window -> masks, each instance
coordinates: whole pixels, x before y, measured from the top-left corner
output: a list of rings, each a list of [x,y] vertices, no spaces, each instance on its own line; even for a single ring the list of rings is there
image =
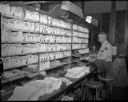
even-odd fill
[[[101,30],[106,33],[109,34],[109,30],[110,20],[110,13],[103,13],[102,16],[102,29]]]
[[[126,11],[117,11],[116,14],[116,21],[115,34],[115,43],[122,44],[120,43],[124,43],[125,39],[125,17]]]

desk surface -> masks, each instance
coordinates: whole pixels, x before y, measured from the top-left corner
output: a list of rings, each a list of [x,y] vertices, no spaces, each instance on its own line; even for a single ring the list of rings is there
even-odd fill
[[[86,74],[83,76],[77,79],[66,78],[72,81],[72,84],[71,84],[67,86],[63,83],[60,88],[61,89],[56,90],[52,93],[48,95],[41,96],[40,95],[39,100],[56,100],[58,98],[66,92],[70,90],[74,87],[81,83],[85,78],[90,76],[91,75],[92,75],[95,70],[92,70],[90,73]]]
[[[87,74],[83,75],[83,76],[77,79],[66,78],[68,79],[73,82],[71,84],[66,86],[66,85],[63,81],[61,86],[60,89],[56,90],[55,90],[50,94],[46,94],[42,96],[40,96],[38,100],[41,100],[39,101],[44,100],[56,100],[60,97],[66,92],[70,90],[74,87],[80,84],[85,78],[90,76],[91,75],[92,75],[95,70],[92,70],[92,68],[91,68],[91,72]],[[5,95],[4,101],[5,99],[8,100],[8,99],[12,94],[11,94],[6,97]],[[62,75],[62,74],[57,77],[64,77],[65,74]]]

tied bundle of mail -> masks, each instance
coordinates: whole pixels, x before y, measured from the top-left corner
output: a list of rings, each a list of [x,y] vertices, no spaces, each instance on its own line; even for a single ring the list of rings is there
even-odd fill
[[[27,83],[23,86],[16,87],[12,95],[9,99],[9,101],[23,101],[27,100],[25,101],[30,100],[38,100],[39,96],[43,96],[43,95],[52,93],[53,91],[59,89],[61,85],[62,82],[60,82],[62,81],[53,77],[47,77],[45,78],[43,79],[45,80],[38,80],[32,81],[28,83]]]
[[[89,71],[90,67],[82,66],[84,67],[75,67],[71,69],[68,69],[66,74],[65,77],[74,78],[79,78],[88,73],[89,73],[90,69]]]

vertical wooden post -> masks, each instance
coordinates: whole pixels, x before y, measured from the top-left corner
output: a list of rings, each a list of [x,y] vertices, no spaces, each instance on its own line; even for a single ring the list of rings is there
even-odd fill
[[[125,22],[126,20],[125,25],[125,43],[127,47],[128,45],[128,1],[125,2],[127,2],[126,13],[126,19]]]
[[[39,51],[37,55],[38,57],[38,71],[40,75],[40,62],[41,64],[40,59],[40,55]],[[41,12],[38,12],[39,14],[39,33],[40,31],[41,26],[40,25],[41,25],[40,16],[41,18],[40,13]]]
[[[2,45],[1,46],[2,42],[2,32],[1,29],[2,31],[1,27],[2,27],[1,21],[2,23],[1,18],[1,12],[0,15],[0,27],[1,25],[0,30],[0,51],[2,51],[1,47]],[[0,58],[2,56],[2,52],[0,52]]]
[[[111,1],[111,8],[110,19],[110,23],[109,36],[109,42],[113,45],[115,42],[115,33],[116,19],[116,1]]]
[[[85,9],[84,11],[84,6],[85,4],[84,3],[86,2],[82,1],[81,2],[81,8],[83,12],[82,11],[83,15],[84,18],[85,15],[84,13]]]
[[[73,52],[72,54],[73,46],[73,23],[71,23],[71,69],[73,65],[72,61],[73,63],[73,56],[72,58]]]
[[[102,24],[103,26],[102,21],[103,20],[102,17],[101,15],[100,24],[100,32],[102,32]]]

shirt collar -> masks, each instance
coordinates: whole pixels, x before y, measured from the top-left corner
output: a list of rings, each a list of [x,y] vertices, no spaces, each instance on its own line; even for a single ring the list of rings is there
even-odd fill
[[[107,40],[103,42],[102,45],[103,46],[107,44],[109,42]]]

